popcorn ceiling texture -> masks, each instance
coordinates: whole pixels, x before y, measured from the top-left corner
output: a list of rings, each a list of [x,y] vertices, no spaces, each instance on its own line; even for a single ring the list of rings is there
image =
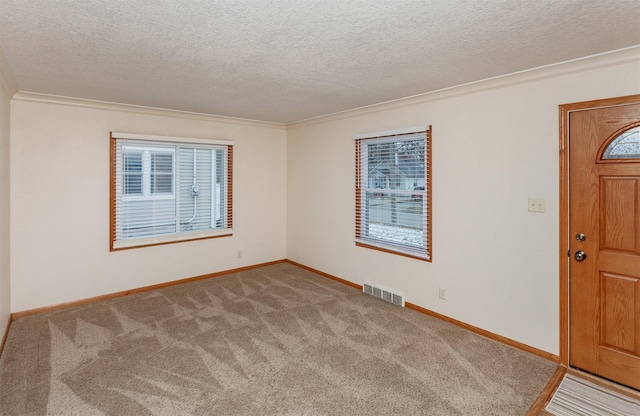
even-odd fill
[[[0,5],[0,46],[14,74],[19,90],[284,123],[292,122],[546,65],[640,44],[640,3],[636,0],[536,0],[433,1],[415,0],[253,0],[129,1],[1,0]]]

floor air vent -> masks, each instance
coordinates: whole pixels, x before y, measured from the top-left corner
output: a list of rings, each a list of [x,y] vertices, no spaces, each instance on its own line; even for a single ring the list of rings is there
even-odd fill
[[[364,293],[383,300],[398,306],[405,307],[404,297],[403,293],[391,291],[372,284],[364,281],[363,286],[363,291]]]

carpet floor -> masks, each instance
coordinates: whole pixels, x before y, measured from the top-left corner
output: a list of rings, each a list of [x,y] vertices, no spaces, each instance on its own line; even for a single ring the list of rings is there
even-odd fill
[[[358,290],[287,263],[282,263],[241,272],[14,320],[0,362],[0,415],[351,415],[524,415],[558,367],[552,362],[494,341],[429,316],[367,296]]]

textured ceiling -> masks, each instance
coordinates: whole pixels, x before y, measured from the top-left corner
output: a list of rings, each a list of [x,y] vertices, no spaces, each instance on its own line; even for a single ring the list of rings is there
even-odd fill
[[[0,45],[16,81],[19,90],[283,123],[288,123],[537,67],[640,44],[640,1],[636,0],[303,0],[26,0],[0,0]]]

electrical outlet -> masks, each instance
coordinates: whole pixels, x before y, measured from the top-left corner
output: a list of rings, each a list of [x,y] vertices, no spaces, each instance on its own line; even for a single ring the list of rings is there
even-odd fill
[[[242,250],[238,250],[237,253],[237,258],[242,258]]]
[[[446,300],[446,291],[445,289],[440,287],[439,289],[438,287],[438,295],[440,299]]]
[[[545,211],[545,202],[544,198],[528,198],[528,211],[531,212],[544,213]]]

